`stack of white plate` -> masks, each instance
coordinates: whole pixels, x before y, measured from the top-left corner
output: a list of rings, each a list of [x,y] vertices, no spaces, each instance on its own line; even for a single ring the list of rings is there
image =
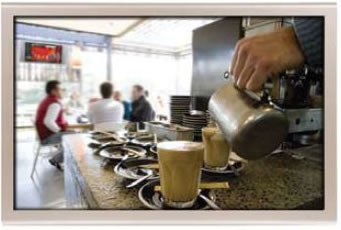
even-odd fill
[[[200,141],[202,138],[202,133],[201,129],[206,126],[207,126],[207,114],[204,112],[192,111],[189,113],[187,113],[183,115],[183,126],[189,127],[194,129],[194,140]]]
[[[183,114],[188,113],[189,113],[190,110],[191,96],[186,96],[176,95],[172,95],[170,99],[170,117],[171,123],[176,124],[182,124],[182,120]]]

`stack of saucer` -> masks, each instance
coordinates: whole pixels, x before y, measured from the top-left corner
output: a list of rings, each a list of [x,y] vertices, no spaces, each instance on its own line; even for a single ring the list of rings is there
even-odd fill
[[[182,120],[183,114],[188,113],[189,113],[190,110],[191,96],[187,96],[173,95],[170,99],[170,113],[171,123],[176,124],[182,124]]]
[[[200,112],[196,111],[196,112],[191,111],[190,113],[187,113],[183,115],[183,125],[194,129],[194,140],[199,141],[201,141],[202,137],[202,133],[201,129],[206,126],[207,126],[207,114],[204,112]]]
[[[212,117],[209,110],[206,110],[206,114],[207,124],[210,124],[208,123],[213,122]]]

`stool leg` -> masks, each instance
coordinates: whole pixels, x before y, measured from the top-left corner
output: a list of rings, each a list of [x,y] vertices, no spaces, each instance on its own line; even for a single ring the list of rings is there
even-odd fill
[[[36,166],[37,162],[40,152],[41,145],[39,143],[38,145],[35,156],[32,169],[31,174],[31,178],[33,178],[33,176]]]

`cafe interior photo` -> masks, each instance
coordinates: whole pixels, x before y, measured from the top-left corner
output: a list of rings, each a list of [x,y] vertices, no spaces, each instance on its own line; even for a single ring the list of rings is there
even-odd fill
[[[238,70],[241,66],[245,44],[296,29],[297,45],[305,48],[300,41],[299,26],[293,17],[244,17],[15,17],[15,210],[39,209],[124,210],[318,210],[324,209],[323,124],[323,67],[306,63],[295,68],[282,69],[275,77],[265,78],[258,90],[239,87],[242,77],[236,80]],[[278,44],[291,42],[289,37],[280,37]],[[324,42],[321,38],[315,42],[310,51]],[[317,36],[316,29],[312,35]]]

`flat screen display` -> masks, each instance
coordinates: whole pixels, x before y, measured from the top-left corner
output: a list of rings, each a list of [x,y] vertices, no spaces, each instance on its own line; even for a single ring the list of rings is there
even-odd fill
[[[32,62],[36,62],[57,63],[61,63],[62,59],[62,46],[60,45],[47,44],[35,43],[31,43],[27,42],[26,44],[25,42],[25,61]]]

